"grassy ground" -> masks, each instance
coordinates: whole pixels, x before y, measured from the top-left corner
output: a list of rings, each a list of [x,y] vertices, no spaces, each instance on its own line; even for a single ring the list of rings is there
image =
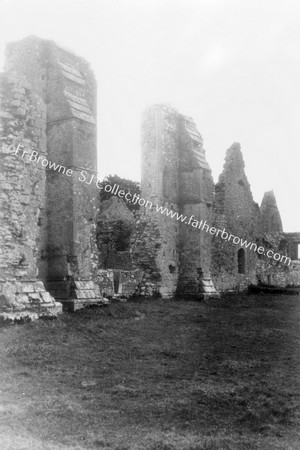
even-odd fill
[[[250,296],[214,301],[209,303],[186,301],[138,300],[63,316],[56,321],[46,321],[0,329],[0,446],[1,450],[71,449],[148,450],[265,450],[300,450],[300,404],[299,400],[300,372],[300,300],[298,296]]]

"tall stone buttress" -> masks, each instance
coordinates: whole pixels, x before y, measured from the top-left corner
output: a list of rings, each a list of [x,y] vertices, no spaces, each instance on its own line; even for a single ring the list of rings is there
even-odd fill
[[[145,229],[144,236],[144,241],[148,247],[148,255],[152,256],[152,261],[148,261],[150,274],[154,272],[154,278],[150,276],[149,283],[157,281],[157,291],[164,297],[169,297],[177,293],[181,295],[200,297],[206,292],[214,292],[210,277],[210,245],[211,239],[209,234],[194,228],[188,223],[188,219],[191,215],[196,220],[210,223],[213,192],[213,182],[210,169],[206,160],[201,137],[192,119],[179,114],[176,110],[166,105],[155,105],[144,112],[142,127],[142,197],[150,203],[152,207],[142,207],[142,214],[149,225],[149,233]],[[159,208],[166,208],[172,212],[169,216]],[[142,266],[146,269],[147,265]]]
[[[95,180],[97,167],[96,152],[96,83],[92,72],[87,62],[70,51],[54,43],[31,36],[21,41],[8,44],[5,71],[9,73],[16,73],[24,77],[31,85],[31,92],[45,104],[46,118],[40,119],[45,121],[45,145],[38,148],[38,156],[66,169],[56,170],[46,165],[45,200],[39,215],[39,228],[37,264],[40,278],[44,281],[52,294],[72,309],[79,307],[86,303],[99,300],[99,294],[92,281],[97,271],[97,254],[95,240],[95,221],[97,189],[94,182],[87,184],[93,175]],[[34,160],[29,164],[40,166],[41,163]],[[31,151],[29,142],[27,151]]]

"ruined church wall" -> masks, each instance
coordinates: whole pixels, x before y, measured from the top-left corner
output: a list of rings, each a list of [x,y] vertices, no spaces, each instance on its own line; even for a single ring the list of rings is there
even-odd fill
[[[1,139],[0,160],[1,169],[0,182],[0,263],[1,274],[0,279],[0,320],[11,321],[34,320],[43,315],[54,315],[62,311],[62,306],[46,290],[42,282],[43,271],[39,266],[38,262],[41,256],[41,243],[46,232],[47,218],[45,214],[45,168],[30,161],[24,150],[30,154],[34,150],[46,155],[46,110],[45,105],[41,98],[33,93],[31,86],[24,77],[5,73],[0,75],[0,135]],[[11,150],[20,148],[16,154]]]
[[[161,243],[161,234],[156,221],[151,214],[141,210],[131,212],[122,199],[112,196],[110,199],[102,202],[97,215],[97,242],[99,254],[99,268],[97,276],[97,282],[103,296],[108,297],[115,295],[126,297],[137,295],[141,295],[145,297],[159,295],[161,278],[157,264],[157,256]]]
[[[41,221],[41,212],[45,207],[45,168],[40,165],[30,162],[28,156],[21,157],[24,149],[29,153],[34,150],[46,155],[46,110],[45,105],[41,98],[33,94],[31,86],[23,77],[13,76],[3,73],[0,80],[1,104],[1,139],[2,143],[1,154],[1,224],[2,232],[1,255],[2,259],[1,268],[2,276],[35,278],[38,274],[37,263],[39,256],[41,235],[46,224],[44,214],[43,225]],[[22,146],[16,156],[8,149],[9,145]]]
[[[31,36],[20,41],[8,44],[5,70],[19,73],[32,83],[33,92],[41,97],[45,103],[47,114],[47,159],[72,171],[72,175],[68,176],[63,171],[47,169],[46,196],[47,217],[44,217],[45,231],[41,236],[42,254],[40,264],[43,277],[52,280],[61,280],[70,275],[77,279],[88,280],[96,273],[97,250],[92,234],[95,230],[95,217],[97,205],[97,191],[93,182],[90,186],[79,180],[81,170],[87,170],[87,179],[97,171],[96,152],[96,84],[94,76],[87,62],[70,51],[53,42]]]
[[[258,206],[253,200],[251,189],[244,170],[244,163],[239,144],[233,144],[227,152],[223,171],[215,188],[214,215],[214,227],[221,230],[225,229],[227,233],[257,244],[261,235],[260,212]],[[217,289],[221,291],[246,289],[249,284],[256,283],[256,266],[257,254],[252,250],[244,249],[245,263],[245,268],[244,273],[239,273],[238,266],[238,251],[243,247],[223,239],[219,236],[213,236],[212,245],[212,261],[211,268],[212,278]]]
[[[39,231],[34,235],[40,256],[36,258],[40,276],[56,298],[65,301],[67,306],[75,309],[89,302],[101,300],[90,279],[97,277],[97,255],[95,218],[97,206],[97,190],[94,182],[90,185],[79,179],[81,170],[86,170],[87,178],[96,174],[97,167],[96,156],[96,83],[88,63],[71,51],[59,46],[52,41],[48,41],[32,36],[11,44],[7,48],[6,70],[11,74],[17,73],[31,83],[32,95],[40,98],[44,105],[43,118],[43,146],[38,148],[30,143],[31,151],[35,149],[42,158],[56,166],[48,169],[43,168],[43,190],[42,194],[43,208],[38,221]],[[34,198],[30,198],[30,214],[34,209]],[[32,161],[32,167],[40,167],[42,162]]]
[[[289,286],[300,286],[300,261],[296,252],[298,242],[300,242],[300,233],[286,233],[277,231],[275,232],[264,233],[261,239],[262,244],[266,250],[271,250],[275,253],[291,258],[291,261],[283,259],[282,261],[278,261],[269,258],[260,254],[256,262],[256,271],[258,280],[262,283],[284,287]]]
[[[293,260],[288,266],[283,264],[274,263],[273,261],[264,261],[260,258],[257,262],[257,273],[259,277],[263,283],[283,287],[300,287],[300,260]]]
[[[131,237],[131,243],[130,241],[132,260],[132,266],[134,270],[138,270],[139,272],[138,293],[143,296],[152,296],[161,295],[162,275],[160,268],[157,263],[162,245],[163,239],[161,231],[157,222],[157,218],[147,210],[137,215],[136,219],[135,228]]]

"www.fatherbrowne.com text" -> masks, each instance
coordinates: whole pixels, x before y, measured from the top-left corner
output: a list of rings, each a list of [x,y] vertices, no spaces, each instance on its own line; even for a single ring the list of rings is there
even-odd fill
[[[78,171],[56,163],[49,160],[44,156],[39,154],[36,150],[27,151],[24,146],[20,144],[16,147],[14,145],[6,146],[4,143],[3,150],[7,153],[24,158],[28,158],[30,162],[40,164],[41,166],[63,174],[70,177],[79,172],[79,181],[88,185],[94,183],[99,190],[103,190],[124,199],[130,203],[137,204],[153,210],[153,205],[151,201],[145,199],[136,194],[132,194],[123,190],[117,185],[112,186],[108,183],[103,186],[103,182],[97,176],[84,169]],[[189,217],[181,214],[173,210],[166,207],[155,205],[155,211],[192,227],[216,236],[224,240],[256,252],[261,255],[264,255],[278,262],[289,265],[291,264],[291,258],[271,250],[267,250],[262,246],[257,246],[257,244],[243,239],[227,232],[225,228],[219,229],[208,225],[205,220],[198,221],[193,215]]]
[[[228,233],[225,228],[221,229],[211,226],[204,220],[198,221],[193,215],[189,216],[186,216],[166,207],[155,205],[155,212],[165,215],[182,223],[186,224],[215,236],[219,237],[224,240],[256,252],[261,255],[264,255],[278,262],[289,265],[290,265],[292,259],[288,257],[275,252],[271,249],[267,250],[262,246],[258,246],[256,243],[250,242],[235,235]],[[152,202],[141,197],[136,194],[132,195],[130,192],[126,192],[117,185],[112,186],[108,184],[104,188],[106,192],[109,192],[121,198],[125,198],[125,200],[134,204],[138,204],[147,208],[153,209],[153,204]]]

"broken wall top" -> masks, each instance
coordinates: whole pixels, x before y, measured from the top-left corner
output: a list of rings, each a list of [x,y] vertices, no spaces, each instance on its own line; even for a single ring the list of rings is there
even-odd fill
[[[227,224],[232,230],[236,230],[236,233],[243,233],[243,230],[248,230],[249,233],[258,236],[260,233],[260,213],[258,204],[254,202],[250,186],[245,171],[245,165],[239,142],[234,144],[227,150],[223,170],[215,187],[215,211],[217,215],[226,217]]]
[[[273,191],[265,192],[260,208],[262,219],[262,228],[265,233],[274,232],[282,232],[283,230],[281,217],[278,209],[276,200],[275,195]]]
[[[10,72],[16,72],[25,76],[32,85],[35,93],[41,96],[47,104],[47,122],[52,121],[73,118],[77,118],[88,123],[95,124],[96,109],[96,83],[92,72],[88,64],[83,58],[79,57],[72,52],[58,45],[53,41],[44,40],[34,36],[30,36],[22,40],[8,44],[6,52],[6,58],[5,71]]]
[[[106,221],[117,221],[130,222],[128,223],[134,222],[134,217],[131,211],[127,207],[124,201],[114,196],[111,197],[111,198],[101,203],[97,218],[97,222]]]

